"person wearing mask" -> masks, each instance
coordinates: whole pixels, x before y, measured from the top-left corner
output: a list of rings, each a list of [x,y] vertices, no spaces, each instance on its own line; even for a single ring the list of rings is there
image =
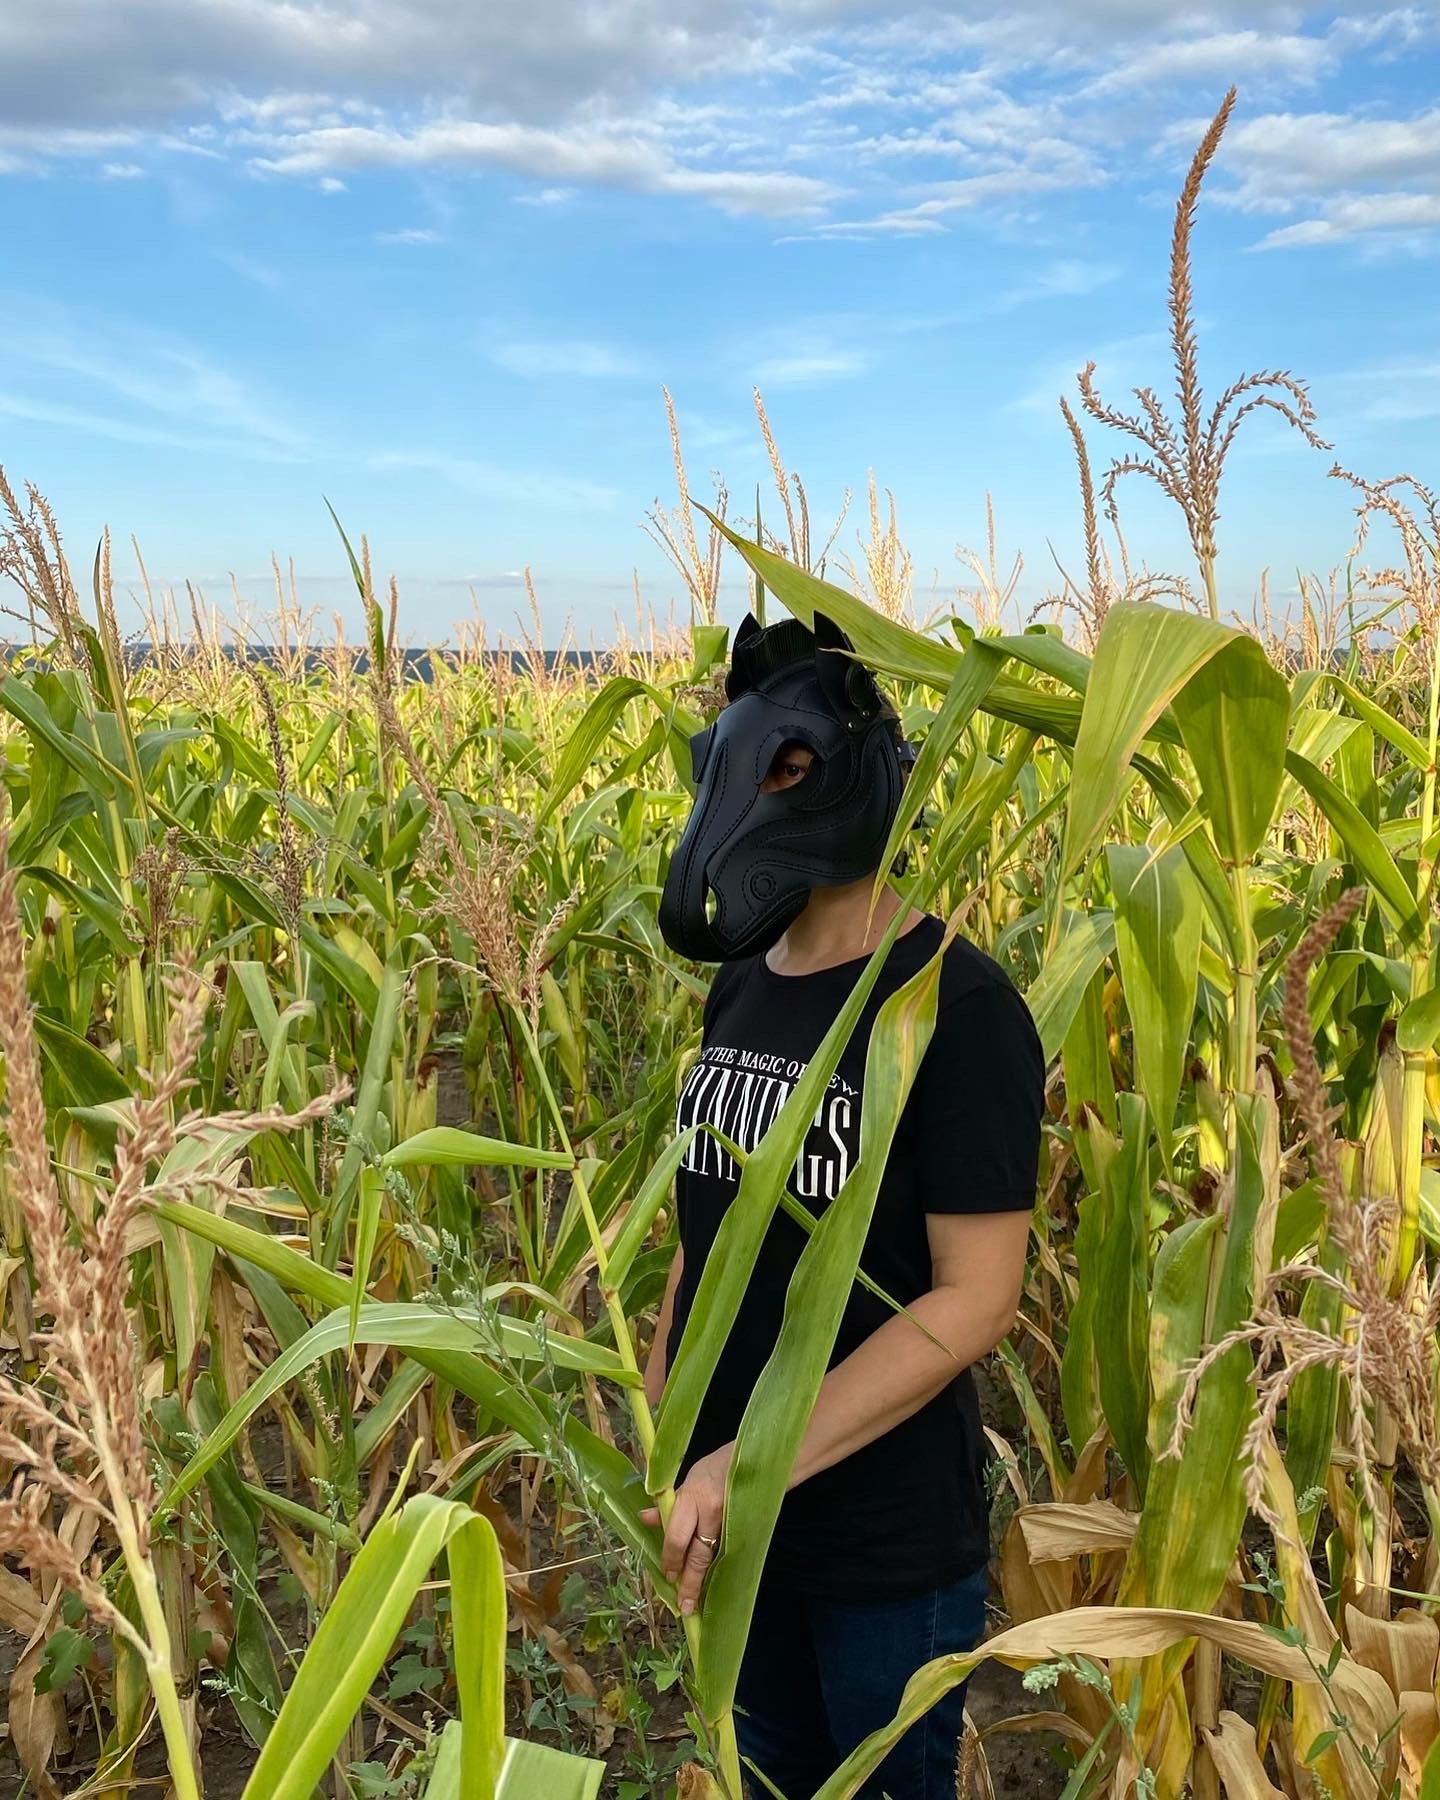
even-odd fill
[[[1028,1007],[998,964],[957,935],[944,947],[936,1020],[890,1150],[860,1268],[905,1315],[858,1281],[852,1287],[768,1553],[736,1693],[739,1750],[788,1800],[807,1800],[862,1739],[891,1720],[913,1671],[939,1655],[972,1649],[984,1634],[989,1547],[985,1444],[971,1368],[1007,1334],[1017,1312],[1036,1185],[1045,1067]],[[686,957],[720,964],[704,1005],[701,1049],[679,1095],[677,1129],[706,1125],[747,1152],[754,1150],[833,1024],[895,913],[906,913],[796,1160],[788,1187],[814,1215],[824,1212],[857,1162],[868,1036],[882,1002],[942,951],[945,927],[885,885],[872,917],[873,885],[913,760],[896,714],[837,626],[818,614],[813,632],[793,618],[765,628],[749,617],[735,638],[724,710],[693,742],[696,801],[667,873],[659,917],[667,942]],[[779,1334],[788,1286],[807,1239],[803,1226],[777,1209],[709,1388],[680,1475],[662,1555],[690,1612],[724,1539],[727,1478],[742,1415]],[[675,1179],[679,1240],[645,1377],[651,1404],[657,1403],[741,1169],[717,1137],[702,1129],[693,1136]],[[861,1800],[953,1800],[964,1691],[955,1687],[904,1735],[861,1790]]]

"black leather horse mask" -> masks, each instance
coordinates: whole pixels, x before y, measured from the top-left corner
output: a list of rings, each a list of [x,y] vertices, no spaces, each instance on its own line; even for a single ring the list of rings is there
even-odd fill
[[[764,952],[802,911],[812,888],[855,881],[877,870],[900,802],[906,751],[896,718],[869,672],[850,655],[851,647],[840,627],[817,612],[813,633],[795,619],[764,628],[749,616],[737,633],[725,687],[729,703],[710,726],[690,740],[696,793],[692,812],[668,870],[659,910],[660,929],[671,947],[697,961],[728,961]],[[787,742],[806,745],[815,758],[804,779],[779,792],[761,793],[777,753]]]

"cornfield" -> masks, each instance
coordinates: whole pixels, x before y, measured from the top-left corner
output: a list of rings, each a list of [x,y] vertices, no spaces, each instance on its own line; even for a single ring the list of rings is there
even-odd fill
[[[722,558],[745,569],[757,604],[835,619],[896,698],[918,754],[904,888],[1009,967],[1030,1002],[1050,1063],[1044,1155],[1022,1313],[992,1372],[998,1627],[977,1653],[916,1670],[901,1713],[809,1800],[850,1797],[911,1720],[987,1658],[1025,1670],[1030,1728],[1054,1733],[1064,1796],[1422,1797],[1440,1793],[1440,1235],[1436,770],[1440,730],[1440,514],[1418,481],[1335,474],[1357,508],[1357,545],[1338,600],[1308,589],[1291,619],[1222,620],[1216,579],[1218,490],[1237,424],[1266,407],[1320,445],[1304,386],[1283,372],[1243,377],[1206,408],[1192,320],[1190,238],[1201,183],[1228,117],[1229,98],[1198,151],[1177,210],[1170,268],[1176,411],[1146,389],[1119,412],[1086,369],[1063,413],[1079,462],[1087,567],[1026,622],[990,546],[969,611],[917,625],[896,517],[870,485],[870,541],[839,585],[761,411],[785,536],[729,520],[723,493],[698,530],[674,431],[682,511],[651,516],[691,591],[693,628],[583,665],[462,645],[413,672],[363,549],[350,557],[369,630],[362,654],[310,640],[288,612],[266,657],[237,653],[197,603],[187,632],[158,617],[146,659],[127,652],[103,544],[83,603],[48,507],[0,482],[0,561],[34,641],[6,660],[0,998],[5,1110],[0,1618],[19,1650],[9,1677],[7,1792],[238,1794],[261,1800],[312,1796],[741,1796],[731,1703],[759,1573],[912,1072],[905,1009],[885,1008],[869,1047],[865,1154],[818,1223],[784,1184],[886,945],[743,1173],[727,1254],[743,1272],[778,1206],[812,1228],[792,1316],[741,1427],[725,1542],[697,1615],[678,1622],[644,1508],[667,1504],[735,1305],[697,1312],[657,1410],[640,1374],[671,1251],[676,1091],[697,1045],[704,977],[664,947],[655,901],[689,798],[689,740],[718,706],[727,634],[715,617]],[[1117,512],[1128,475],[1155,480],[1176,506],[1196,581],[1131,569]],[[1001,1722],[966,1739],[956,1791],[984,1795]],[[1083,420],[1122,439],[1098,480]]]

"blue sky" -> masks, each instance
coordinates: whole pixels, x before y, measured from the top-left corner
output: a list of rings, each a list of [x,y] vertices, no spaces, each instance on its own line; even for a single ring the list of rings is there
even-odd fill
[[[846,0],[549,0],[476,6],[465,0],[107,0],[0,9],[0,192],[8,251],[0,271],[0,465],[50,495],[79,568],[108,522],[128,586],[133,532],[157,582],[191,581],[228,607],[230,577],[261,598],[272,551],[295,561],[303,602],[355,617],[324,496],[399,579],[406,635],[427,642],[478,606],[494,633],[514,628],[521,567],[532,566],[553,639],[568,613],[585,639],[632,610],[632,570],[658,612],[684,595],[638,524],[656,497],[674,501],[661,383],[673,390],[695,489],[722,472],[740,514],[769,476],[750,401],[755,386],[826,530],[846,487],[858,496],[839,544],[854,554],[868,470],[895,493],[923,607],[966,580],[955,545],[984,543],[984,494],[993,493],[1003,558],[1024,552],[1027,604],[1082,560],[1073,460],[1055,401],[1089,357],[1111,401],[1140,381],[1168,387],[1164,295],[1171,208],[1190,152],[1231,79],[1241,96],[1198,221],[1196,274],[1203,375],[1216,391],[1244,369],[1286,367],[1307,381],[1336,455],[1369,475],[1440,475],[1433,449],[1440,399],[1435,257],[1440,245],[1440,20],[1429,8],[1049,0],[930,8]],[[1323,454],[1262,416],[1231,460],[1220,528],[1223,599],[1248,610],[1262,566],[1282,596],[1299,568],[1324,572],[1346,553],[1352,508]],[[1160,569],[1190,572],[1185,531],[1161,499],[1134,481],[1120,491],[1132,551]],[[1116,446],[1089,428],[1097,470]]]

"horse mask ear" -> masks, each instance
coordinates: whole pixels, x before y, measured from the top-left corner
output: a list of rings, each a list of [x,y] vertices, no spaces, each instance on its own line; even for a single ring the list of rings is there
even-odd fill
[[[731,664],[726,676],[725,687],[727,700],[733,701],[753,684],[753,676],[749,666],[752,659],[746,651],[762,633],[763,629],[753,613],[748,613],[738,629],[731,647]]]
[[[843,630],[824,614],[817,611],[814,616],[815,660],[817,680],[827,701],[839,718],[847,722],[872,719],[881,709],[881,697],[873,675],[854,659],[852,645]]]

